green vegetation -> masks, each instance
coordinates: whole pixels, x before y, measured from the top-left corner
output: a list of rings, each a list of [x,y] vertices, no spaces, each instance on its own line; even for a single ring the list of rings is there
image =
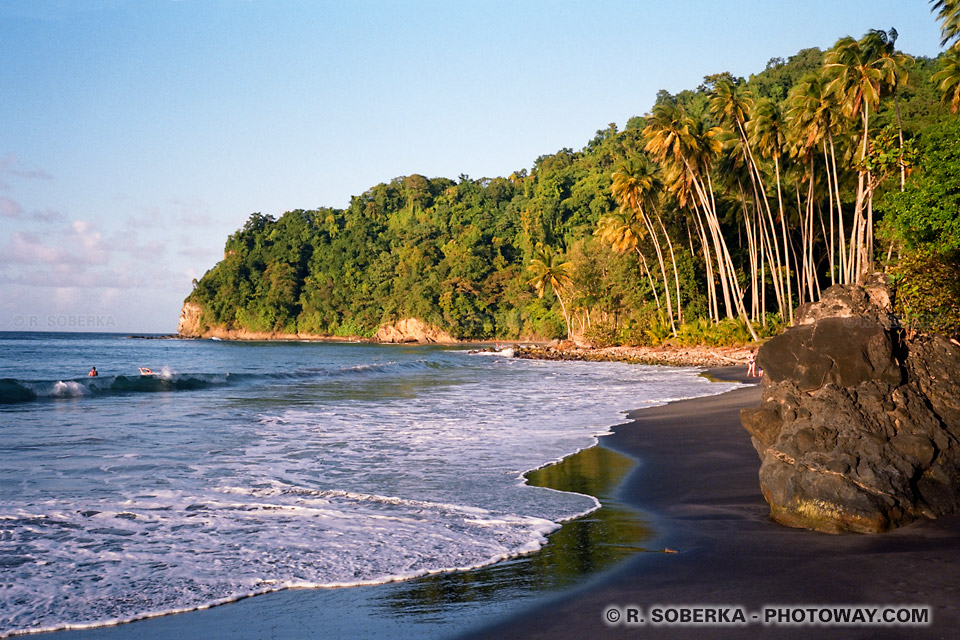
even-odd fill
[[[918,142],[922,161],[903,192],[889,193],[879,207],[884,213],[884,223],[878,231],[888,244],[888,268],[897,286],[897,310],[905,327],[911,331],[922,330],[955,334],[960,328],[960,121],[956,120],[928,131]]]
[[[380,184],[353,198],[347,209],[296,210],[277,218],[255,214],[227,241],[224,258],[199,281],[188,299],[203,307],[203,324],[248,330],[370,336],[381,323],[412,315],[464,339],[585,337],[602,344],[713,344],[755,340],[791,322],[798,305],[818,299],[823,288],[838,283],[856,283],[882,263],[903,289],[901,311],[910,326],[956,331],[956,268],[960,247],[960,130],[950,110],[957,108],[957,45],[935,60],[913,58],[895,50],[896,30],[840,39],[831,50],[805,49],[788,60],[772,59],[765,70],[744,80],[723,72],[706,77],[698,88],[672,95],[662,91],[648,114],[630,119],[624,132],[611,123],[578,151],[567,149],[537,158],[532,169],[496,178],[429,178],[414,174]],[[947,41],[955,40],[955,2],[939,2]],[[921,273],[940,274],[921,286]]]

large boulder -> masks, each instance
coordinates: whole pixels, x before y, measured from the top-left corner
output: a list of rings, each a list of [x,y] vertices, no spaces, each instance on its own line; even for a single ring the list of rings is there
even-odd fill
[[[933,518],[960,511],[960,403],[956,392],[960,385],[960,348],[944,338],[921,338],[906,344],[893,322],[890,291],[875,279],[868,287],[838,286],[829,288],[818,303],[798,309],[798,324],[759,348],[756,364],[764,371],[762,404],[742,411],[740,416],[761,458],[760,485],[773,519],[789,526],[832,532],[881,532],[921,517]]]
[[[377,342],[398,344],[411,343],[433,343],[448,344],[457,342],[451,335],[432,326],[416,318],[408,318],[392,323],[387,323],[380,326],[374,337]]]

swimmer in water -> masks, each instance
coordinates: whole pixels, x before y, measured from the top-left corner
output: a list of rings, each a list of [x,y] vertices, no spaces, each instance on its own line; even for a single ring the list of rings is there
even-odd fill
[[[144,367],[139,367],[139,371],[141,375],[147,376],[152,375],[156,375],[152,371],[151,369]]]

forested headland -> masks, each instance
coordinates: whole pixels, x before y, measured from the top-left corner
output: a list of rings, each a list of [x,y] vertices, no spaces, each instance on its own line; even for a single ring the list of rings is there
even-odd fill
[[[898,52],[894,29],[840,39],[831,50],[805,49],[786,60],[775,58],[748,79],[721,72],[704,78],[701,85],[674,95],[661,91],[648,113],[630,119],[623,130],[611,123],[582,147],[540,156],[531,167],[493,178],[401,176],[354,196],[346,209],[291,210],[278,218],[256,212],[226,243],[223,259],[197,282],[187,301],[200,306],[200,327],[337,336],[371,336],[382,323],[413,316],[462,339],[522,339],[578,336],[598,344],[739,343],[777,332],[792,321],[796,308],[835,283],[858,283],[875,271],[885,271],[897,287],[897,310],[906,329],[955,333],[960,325],[960,71],[957,45],[934,60]],[[946,40],[957,38],[943,19]]]

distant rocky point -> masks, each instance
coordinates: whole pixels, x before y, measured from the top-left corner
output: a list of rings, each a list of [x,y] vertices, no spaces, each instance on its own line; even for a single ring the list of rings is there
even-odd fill
[[[798,309],[796,325],[763,345],[757,353],[757,365],[764,371],[762,404],[741,411],[741,418],[761,458],[760,485],[773,519],[785,525],[828,532],[882,532],[920,518],[935,518],[960,511],[960,348],[943,336],[921,336],[906,341],[893,316],[892,293],[878,274],[866,286],[836,285],[825,291],[821,300]]]
[[[332,336],[303,333],[286,333],[274,331],[262,332],[218,326],[207,326],[202,323],[203,309],[199,304],[188,300],[182,308],[178,323],[177,336],[184,338],[215,338],[225,340],[320,341],[361,341],[358,337]],[[372,340],[368,338],[361,340],[367,342],[377,342],[391,344],[453,344],[459,342],[448,333],[416,318],[407,318],[381,325]]]

